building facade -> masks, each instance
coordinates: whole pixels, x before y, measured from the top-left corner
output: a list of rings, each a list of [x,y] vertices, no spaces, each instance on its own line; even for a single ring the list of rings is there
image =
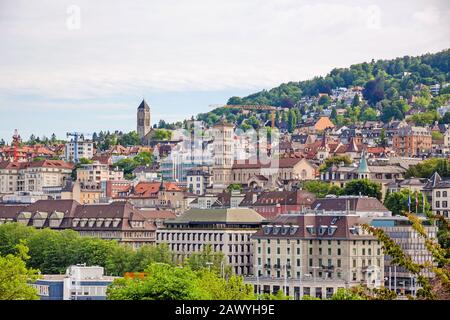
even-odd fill
[[[41,160],[43,161],[23,162],[0,162],[0,195],[11,194],[24,191],[29,192],[44,192],[48,189],[54,188],[61,189],[65,184],[66,179],[69,178],[72,172],[73,165],[60,160]]]
[[[427,128],[421,127],[407,126],[399,129],[397,133],[393,137],[393,147],[397,154],[401,156],[410,156],[408,157],[416,156],[428,153],[432,148],[432,140],[431,131]]]
[[[181,262],[191,254],[201,252],[209,245],[214,252],[222,252],[225,256],[225,263],[231,267],[235,274],[242,275],[246,275],[252,273],[253,263],[253,249],[251,239],[251,235],[258,230],[264,218],[255,211],[247,208],[234,208],[230,209],[191,209],[182,215],[174,219],[165,221],[163,228],[157,230],[156,243],[167,243],[174,253],[177,260]]]
[[[139,136],[139,137],[142,141],[146,135],[151,131],[151,111],[149,105],[143,100],[139,106],[137,110],[137,132]]]
[[[364,283],[370,287],[380,287],[384,276],[384,260],[381,245],[376,238],[366,232],[361,226],[363,222],[358,215],[345,215],[340,212],[324,214],[313,213],[307,214],[286,214],[280,215],[268,224],[263,225],[261,229],[252,236],[254,251],[254,274],[245,280],[255,286],[255,291],[259,293],[275,293],[280,290],[295,299],[300,299],[306,295],[321,298],[330,298],[340,288],[347,288]]]

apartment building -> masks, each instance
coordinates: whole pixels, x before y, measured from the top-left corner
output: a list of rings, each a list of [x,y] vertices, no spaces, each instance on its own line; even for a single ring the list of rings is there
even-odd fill
[[[246,281],[254,285],[257,293],[275,293],[280,290],[295,299],[300,299],[305,295],[323,298],[329,298],[340,288],[347,288],[360,284],[365,284],[371,287],[380,287],[384,278],[384,259],[381,244],[375,237],[365,231],[361,226],[364,220],[355,214],[342,214],[342,212],[329,212],[325,214],[313,212],[304,214],[283,214],[278,216],[268,224],[264,224],[261,229],[252,236],[254,251],[254,271],[253,276],[247,277]]]
[[[410,126],[406,126],[399,129],[393,137],[393,147],[397,154],[401,156],[408,156],[410,157],[428,153],[432,148],[432,138],[430,128]]]
[[[196,195],[204,195],[206,192],[207,188],[211,188],[212,186],[212,174],[203,170],[193,169],[187,171],[186,176],[187,183],[188,189],[190,192]]]
[[[403,251],[411,257],[414,262],[421,263],[428,262],[432,263],[433,259],[431,253],[426,249],[425,241],[412,227],[411,223],[407,217],[401,216],[393,216],[391,217],[379,217],[372,220],[371,225],[385,231],[387,235],[399,245]],[[412,274],[408,272],[402,267],[393,265],[391,256],[384,256],[384,270],[385,280],[384,284],[386,288],[393,290],[399,294],[407,294],[415,296],[419,287],[417,280]],[[423,217],[419,217],[429,238],[436,240],[438,228]],[[433,274],[428,271],[421,274],[426,277],[432,278]]]
[[[63,187],[67,178],[69,177],[72,171],[73,165],[60,160],[41,160],[43,161],[23,162],[0,162],[0,194],[12,194],[16,192],[26,191],[29,192],[42,192],[53,191],[54,188],[59,189]]]
[[[66,161],[71,162],[75,161],[76,159],[87,158],[85,159],[90,159],[93,157],[94,153],[94,146],[93,142],[94,141],[81,139],[76,142],[72,139],[71,141],[66,143],[65,148],[65,157],[64,157]]]
[[[203,251],[209,244],[215,252],[222,252],[225,256],[227,265],[231,266],[235,274],[242,275],[246,275],[252,273],[253,263],[253,251],[251,235],[259,229],[264,218],[255,211],[247,208],[234,208],[230,209],[190,209],[182,215],[164,222],[164,227],[157,230],[156,239],[156,243],[167,243],[175,255],[176,259],[180,262],[191,254]]]
[[[91,164],[82,164],[77,170],[77,180],[84,183],[91,182],[95,182],[99,183],[103,181],[116,180],[123,180],[123,171],[116,168],[111,169],[109,165],[105,164],[96,161]]]

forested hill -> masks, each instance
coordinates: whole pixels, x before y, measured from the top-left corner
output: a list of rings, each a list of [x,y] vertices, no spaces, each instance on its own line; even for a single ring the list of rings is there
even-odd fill
[[[339,87],[363,86],[362,87],[372,86],[377,93],[373,98],[368,100],[369,104],[373,105],[386,98],[396,95],[409,99],[413,94],[415,86],[420,84],[427,85],[442,84],[450,81],[450,49],[433,54],[426,54],[416,57],[407,56],[390,60],[381,60],[361,63],[353,65],[348,68],[336,68],[324,77],[316,77],[310,80],[285,83],[268,91],[264,90],[246,97],[232,97],[228,100],[228,104],[247,104],[270,105],[286,107],[293,107],[301,97],[316,96],[320,93],[326,93],[330,94],[332,89]]]

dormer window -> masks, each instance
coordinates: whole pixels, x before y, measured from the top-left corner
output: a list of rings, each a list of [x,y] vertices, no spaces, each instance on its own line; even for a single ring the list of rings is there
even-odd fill
[[[333,236],[337,229],[337,226],[330,226],[328,229],[328,235]]]
[[[321,225],[319,228],[319,234],[320,236],[324,235],[328,228],[329,227],[325,225]]]
[[[96,219],[94,218],[90,218],[88,222],[88,226],[91,227],[93,227],[95,223]]]
[[[297,231],[299,227],[298,225],[292,225],[290,228],[290,235],[294,235]]]
[[[105,227],[109,227],[111,225],[112,219],[110,218],[106,218],[104,223]]]
[[[96,222],[96,227],[101,227],[102,224],[104,220],[104,218],[98,218]]]
[[[306,231],[307,230],[309,234],[314,235],[316,235],[316,231],[314,226],[312,225],[307,225],[306,227]]]
[[[121,220],[120,218],[115,218],[113,222],[113,227],[117,227],[119,224]]]
[[[80,222],[80,227],[85,227],[87,222],[88,222],[88,219],[86,218],[82,218]]]
[[[273,235],[277,235],[280,231],[281,227],[280,225],[275,225],[273,229]]]
[[[281,234],[283,235],[287,235],[289,231],[289,227],[288,225],[284,225],[281,230]]]
[[[273,228],[273,226],[271,225],[267,225],[263,227],[263,232],[265,235],[269,235],[271,232]]]
[[[78,218],[74,218],[72,221],[72,225],[73,227],[77,227],[80,221],[80,219]]]

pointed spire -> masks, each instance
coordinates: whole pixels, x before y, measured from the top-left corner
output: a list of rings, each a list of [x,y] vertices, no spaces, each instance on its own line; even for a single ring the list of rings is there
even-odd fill
[[[363,150],[361,157],[357,171],[357,173],[369,173],[370,171],[367,162],[366,156],[366,152],[364,151]]]
[[[139,109],[150,110],[150,108],[148,104],[146,102],[144,98],[138,108]]]

